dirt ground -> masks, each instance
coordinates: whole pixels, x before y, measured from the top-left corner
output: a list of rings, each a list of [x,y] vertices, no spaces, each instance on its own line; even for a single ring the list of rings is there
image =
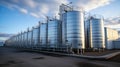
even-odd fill
[[[0,67],[119,67],[120,65],[120,61],[119,63],[120,57],[120,55],[113,58],[109,60],[91,60],[79,58],[71,57],[56,55],[40,54],[42,53],[31,52],[23,51],[18,49],[5,47],[0,47]]]
[[[120,50],[105,50],[100,52],[96,51],[86,52],[82,55],[93,56],[100,56],[105,55],[116,52],[120,51]]]
[[[109,61],[116,62],[120,63],[120,54],[108,60]]]

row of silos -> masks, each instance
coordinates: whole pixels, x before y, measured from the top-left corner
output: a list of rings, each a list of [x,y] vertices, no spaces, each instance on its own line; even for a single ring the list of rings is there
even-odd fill
[[[47,23],[39,23],[39,26],[34,28],[31,30],[29,30],[26,32],[21,33],[13,37],[6,41],[7,44],[11,43],[11,45],[16,45],[20,47],[42,49],[46,49],[51,48],[49,49],[59,48],[57,49],[65,47],[66,49],[66,46],[72,47],[72,49],[77,49],[94,48],[105,48],[104,37],[104,32],[103,19],[99,18],[92,17],[90,18],[86,21],[84,19],[84,11],[78,10],[74,10],[74,9],[70,7],[65,5],[61,5],[60,8],[60,18],[59,20],[54,18],[55,19],[47,19]],[[20,42],[19,43],[19,44],[16,43]],[[86,46],[87,44],[87,48]],[[14,40],[11,40],[12,39]]]
[[[43,48],[57,48],[59,45],[60,38],[59,37],[61,36],[57,35],[62,32],[59,32],[60,23],[59,20],[55,19],[51,19],[53,20],[49,19],[47,23],[39,23],[39,26],[37,27],[33,27],[32,30],[29,30],[25,32],[19,34],[12,37],[8,40],[5,42],[7,42],[11,43],[9,41],[13,42],[11,44],[12,47],[13,45],[13,43],[19,47],[28,48],[40,48],[38,47]]]

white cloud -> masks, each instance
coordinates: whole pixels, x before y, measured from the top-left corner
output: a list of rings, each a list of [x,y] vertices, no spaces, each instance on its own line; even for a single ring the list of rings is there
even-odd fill
[[[35,16],[33,17],[39,18],[39,15],[38,15],[34,13],[30,13],[30,15]]]
[[[44,16],[48,15],[52,15],[57,14],[59,9],[59,5],[62,3],[66,3],[69,1],[65,0],[28,0],[30,1],[26,0],[0,0],[0,4],[1,4],[8,7],[12,9],[16,9],[23,13],[27,14],[28,13],[33,16],[37,18],[45,17],[42,15],[46,15]]]
[[[120,16],[116,17],[112,17],[105,19],[105,25],[113,25],[120,24]]]
[[[1,4],[8,7],[12,9],[16,9],[25,14],[29,14],[37,18],[40,18],[45,16],[43,15],[47,16],[46,15],[50,16],[53,15],[57,15],[59,10],[59,6],[61,3],[68,4],[68,2],[73,1],[73,5],[84,8],[84,9],[88,11],[108,4],[113,0],[28,0],[30,1],[26,0],[0,0],[0,4]]]
[[[75,2],[73,2],[75,6],[76,5],[78,7],[83,8],[85,11],[89,11],[96,8],[110,4],[113,0],[75,0]]]
[[[0,42],[3,41],[7,40],[9,37],[0,37]]]
[[[1,33],[0,31],[0,42],[3,41],[7,40],[9,38],[15,34],[11,34]]]
[[[25,14],[29,13],[28,12],[27,10],[23,8],[19,8],[19,11]]]
[[[31,8],[35,8],[37,5],[34,1],[36,0],[28,0],[30,1],[26,0],[23,0],[24,4]]]
[[[120,29],[120,16],[116,17],[113,17],[105,19],[105,27],[108,27],[116,29]]]

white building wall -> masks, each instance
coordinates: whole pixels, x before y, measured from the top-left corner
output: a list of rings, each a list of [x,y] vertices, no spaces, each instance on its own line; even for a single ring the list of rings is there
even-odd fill
[[[105,48],[108,49],[114,49],[114,46],[113,41],[117,40],[119,36],[118,35],[118,31],[110,28],[105,27],[105,42],[106,40],[105,44]]]
[[[114,47],[114,49],[120,49],[120,41],[113,41]]]

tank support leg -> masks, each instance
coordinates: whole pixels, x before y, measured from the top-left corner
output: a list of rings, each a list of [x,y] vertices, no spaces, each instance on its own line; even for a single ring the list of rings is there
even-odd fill
[[[77,54],[79,54],[79,48],[77,48]]]

